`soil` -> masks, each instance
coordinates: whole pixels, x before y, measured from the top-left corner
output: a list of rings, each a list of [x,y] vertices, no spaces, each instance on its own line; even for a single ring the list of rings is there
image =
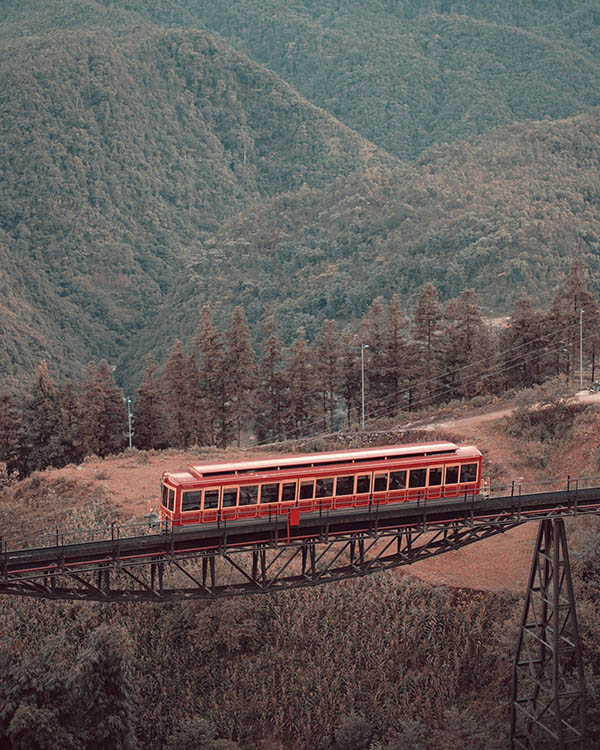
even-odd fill
[[[134,451],[109,459],[89,458],[81,465],[43,472],[51,477],[69,481],[78,480],[89,490],[103,488],[105,494],[123,519],[137,520],[145,514],[158,508],[160,479],[162,472],[182,470],[195,463],[230,459],[238,455],[248,456],[245,452],[206,450],[198,452],[167,451],[154,454]],[[524,592],[531,562],[531,553],[537,531],[537,524],[530,522],[484,541],[399,569],[425,581],[435,584],[494,591]],[[492,488],[515,482],[524,486],[552,476],[577,476],[577,463],[584,466],[580,439],[559,453],[552,468],[536,469],[526,463],[521,445],[509,436],[505,428],[510,409],[505,407],[500,410],[431,424],[424,428],[438,433],[447,431],[451,439],[477,445],[484,455],[484,470],[491,475]],[[598,434],[598,425],[589,424],[590,445],[597,446],[593,433]],[[581,401],[600,402],[600,394],[586,394],[581,395]]]

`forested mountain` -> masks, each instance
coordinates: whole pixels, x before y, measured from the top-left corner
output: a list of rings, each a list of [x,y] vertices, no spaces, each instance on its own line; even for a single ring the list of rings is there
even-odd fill
[[[386,160],[372,145],[299,96],[284,81],[205,32],[167,31],[148,27],[138,32],[63,31],[6,42],[0,49],[0,119],[3,125],[0,140],[0,219],[3,280],[10,289],[2,324],[7,342],[0,353],[0,372],[9,378],[25,368],[33,369],[42,356],[61,362],[61,370],[71,372],[93,357],[116,357],[126,340],[144,324],[149,313],[170,290],[175,270],[227,216],[264,197],[306,185],[325,186],[337,175],[368,167],[373,159]]]
[[[276,197],[226,221],[215,235],[206,241],[166,304],[126,358],[130,375],[141,365],[144,353],[153,348],[162,359],[161,344],[173,336],[190,339],[199,320],[201,304],[210,302],[217,321],[223,328],[234,305],[243,305],[255,330],[268,308],[275,314],[288,341],[302,325],[311,339],[327,317],[347,322],[362,315],[376,296],[413,298],[424,283],[434,280],[444,300],[456,296],[467,287],[478,289],[485,311],[509,313],[515,300],[527,294],[541,302],[550,299],[562,272],[567,272],[572,257],[580,258],[590,270],[597,290],[600,267],[600,143],[599,110],[561,121],[524,122],[458,143],[435,147],[425,152],[413,166],[375,168],[338,179],[332,186]]]
[[[149,349],[160,352],[178,335],[189,338],[204,302],[211,302],[215,323],[224,329],[236,304],[243,305],[257,341],[256,327],[271,304],[288,342],[299,326],[312,336],[326,317],[345,323],[363,314],[376,295],[412,296],[425,281],[435,280],[444,301],[473,284],[487,311],[507,311],[516,295],[529,291],[542,303],[574,256],[596,271],[598,252],[598,109],[600,101],[599,13],[594,2],[525,0],[491,4],[478,0],[329,0],[288,3],[278,0],[69,0],[28,0],[0,5],[0,253],[4,293],[1,320],[0,377],[11,386],[46,357],[58,373],[79,375],[84,364],[92,358],[122,359],[119,373],[133,385]]]
[[[7,33],[16,33],[25,18],[33,32],[60,27],[120,26],[136,22],[202,28],[223,34],[231,44],[280,74],[308,99],[383,148],[405,159],[413,159],[427,146],[485,131],[499,124],[527,118],[563,117],[600,104],[600,12],[596,2],[521,0],[491,3],[480,0],[309,0],[291,4],[285,0],[114,0],[104,3],[80,0],[68,4],[42,0],[34,19],[25,8],[6,9]]]

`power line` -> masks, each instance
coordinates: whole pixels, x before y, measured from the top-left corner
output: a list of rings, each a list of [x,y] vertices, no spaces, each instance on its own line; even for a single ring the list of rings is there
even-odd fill
[[[490,368],[487,360],[481,359],[442,374],[433,379],[434,383],[446,377],[451,376],[455,377],[465,370],[487,365],[486,373],[493,376],[513,369],[521,364],[522,360],[521,355],[515,355],[507,362],[506,358],[497,364]],[[253,447],[264,447],[279,444],[298,439],[309,439],[337,434],[337,431],[331,432],[321,430],[317,432],[306,434],[304,430],[322,421],[319,417],[301,428],[294,429],[289,436],[279,441],[263,441],[256,443]],[[579,326],[578,322],[563,327],[557,331],[554,331],[506,349],[504,353],[515,353],[519,350],[540,342],[549,343],[549,339],[555,339],[559,335]],[[381,405],[385,402],[398,397],[398,393],[385,396],[378,400],[379,406],[365,415],[365,419],[370,420],[392,414],[398,416],[402,414],[410,415],[405,409],[398,414],[395,408],[391,408]],[[447,395],[449,386],[441,382],[432,393],[430,388],[428,395],[416,400],[413,404],[414,407],[426,405],[436,396]],[[564,349],[564,342],[560,342],[560,346],[550,349],[546,348],[540,352],[534,353],[528,358],[530,363],[534,363]],[[402,388],[399,393],[405,393],[423,386],[431,386],[432,379],[428,378],[423,380],[414,382]],[[467,386],[480,379],[481,375],[479,374],[461,384]]]

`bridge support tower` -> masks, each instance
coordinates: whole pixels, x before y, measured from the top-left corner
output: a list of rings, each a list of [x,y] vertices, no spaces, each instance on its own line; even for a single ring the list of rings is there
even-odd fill
[[[554,518],[540,521],[521,624],[513,671],[511,717],[511,750],[585,750],[585,713],[586,697],[581,644],[579,636],[564,522],[562,518]]]

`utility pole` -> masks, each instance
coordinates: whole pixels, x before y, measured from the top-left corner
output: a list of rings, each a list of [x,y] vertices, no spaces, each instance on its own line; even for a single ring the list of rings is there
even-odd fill
[[[365,381],[364,358],[364,350],[368,348],[368,344],[361,344],[361,430],[364,430],[365,420]]]
[[[130,450],[132,447],[132,420],[131,403],[131,399],[132,398],[128,397],[123,399],[125,400],[127,406],[128,420],[128,443]]]
[[[582,351],[583,341],[582,326],[583,314],[584,310],[580,308],[579,313],[579,386],[581,391],[583,388],[583,356]]]

